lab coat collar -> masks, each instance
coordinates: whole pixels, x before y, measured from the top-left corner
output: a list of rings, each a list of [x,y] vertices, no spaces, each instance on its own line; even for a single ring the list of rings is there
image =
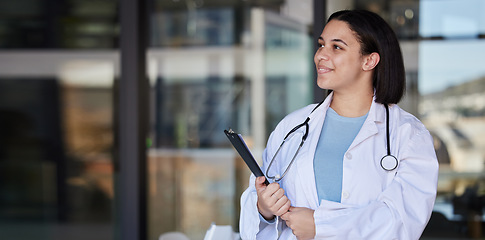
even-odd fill
[[[368,120],[371,121],[378,123],[385,122],[386,120],[386,116],[385,109],[384,105],[379,103],[375,102],[375,95],[374,95],[370,110],[369,111]],[[388,107],[391,109],[391,106]]]
[[[378,128],[378,124],[385,122],[386,118],[385,108],[382,104],[375,102],[375,96],[374,96],[367,118],[364,123],[361,129],[355,138],[348,150],[350,151],[356,146],[368,138],[378,133],[379,132]]]
[[[313,109],[309,116],[311,120],[310,121],[315,120],[319,117],[317,116],[325,116],[327,109],[328,109],[333,98],[333,92],[332,92],[324,99],[323,103],[320,104],[320,103],[315,106],[316,108]],[[320,105],[320,106],[317,105],[321,104]]]
[[[386,120],[385,108],[384,108],[383,104],[382,104],[375,102],[375,96],[374,94],[371,106],[369,111],[368,116],[365,122],[374,122],[376,123],[385,122]],[[331,92],[325,99],[321,105],[312,112],[311,112],[309,116],[311,120],[310,121],[310,122],[318,120],[318,116],[322,116],[325,117],[327,111],[333,98],[333,92]],[[393,106],[389,106],[390,110]]]

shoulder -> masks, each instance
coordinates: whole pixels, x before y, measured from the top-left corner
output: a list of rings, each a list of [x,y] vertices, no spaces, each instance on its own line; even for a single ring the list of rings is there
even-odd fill
[[[391,120],[392,128],[390,133],[394,141],[393,143],[395,148],[396,156],[401,160],[405,159],[414,161],[408,161],[408,166],[414,166],[423,169],[427,169],[427,172],[432,175],[437,174],[438,164],[435,151],[433,137],[425,126],[417,117],[394,105],[392,112],[390,118],[394,117],[395,121]]]
[[[393,105],[388,109],[390,110],[390,114],[391,122],[394,122],[394,126],[398,128],[400,130],[410,131],[410,133],[414,135],[418,135],[424,133],[428,133],[428,131],[424,124],[415,116],[399,107],[398,105]]]

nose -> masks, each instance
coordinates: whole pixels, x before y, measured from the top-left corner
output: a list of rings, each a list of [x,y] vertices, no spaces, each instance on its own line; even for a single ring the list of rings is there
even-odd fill
[[[319,60],[328,60],[329,59],[327,55],[321,55],[320,57],[319,55]]]
[[[321,60],[328,60],[329,58],[329,57],[325,50],[322,47],[318,49],[315,55],[315,59],[317,63],[318,62]]]

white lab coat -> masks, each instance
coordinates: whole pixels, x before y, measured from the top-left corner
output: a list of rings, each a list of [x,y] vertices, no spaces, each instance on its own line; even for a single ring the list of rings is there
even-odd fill
[[[391,154],[397,157],[399,164],[394,171],[384,171],[380,165],[381,158],[386,155],[386,108],[381,104],[373,102],[363,126],[344,156],[341,203],[323,200],[319,203],[315,183],[313,165],[314,155],[326,113],[333,95],[329,95],[322,105],[310,114],[316,105],[312,104],[288,115],[280,122],[270,136],[263,157],[263,172],[264,172],[286,134],[294,127],[310,117],[308,137],[289,172],[280,183],[290,201],[292,206],[314,209],[314,216],[316,228],[316,239],[395,239],[408,240],[419,239],[431,215],[437,191],[438,163],[434,150],[432,138],[427,130],[419,120],[396,105],[389,106],[390,116],[390,136]],[[257,196],[254,184],[255,177],[251,175],[250,184],[241,197],[240,232],[242,239],[277,239],[280,230],[280,239],[296,239],[291,230],[278,217],[275,223],[269,224],[261,220],[256,206]],[[275,168],[281,174],[286,166],[280,166],[278,157],[271,169]],[[289,158],[293,157],[293,152],[281,152],[277,155]],[[298,145],[302,139],[293,140],[284,144]]]

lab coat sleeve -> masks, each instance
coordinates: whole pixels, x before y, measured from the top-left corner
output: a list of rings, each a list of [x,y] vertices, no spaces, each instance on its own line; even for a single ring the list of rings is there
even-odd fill
[[[261,215],[257,207],[257,200],[258,198],[255,186],[255,177],[252,173],[249,182],[249,186],[243,193],[241,197],[240,227],[240,235],[242,240],[251,239],[249,240],[258,239],[265,239],[269,240],[278,238],[278,229],[277,229],[279,218],[276,218],[275,221],[261,221]],[[278,135],[277,131],[273,131],[268,140],[267,146],[262,155],[263,163],[262,169],[264,173],[271,155],[270,151],[274,137]],[[278,124],[277,128],[281,127],[283,121]]]
[[[262,239],[267,240],[278,239],[278,231],[282,222],[278,217],[273,221],[261,221],[261,216],[257,208],[257,193],[255,187],[255,179],[254,175],[251,175],[248,188],[243,193],[241,197],[241,201],[240,224],[239,228],[241,239],[245,240],[248,239]],[[295,122],[299,122],[304,120],[303,116],[307,116],[315,105],[313,104],[292,113],[279,122],[274,131],[270,135],[262,157],[263,161],[262,171],[265,173],[270,160],[274,156],[274,152],[281,142],[289,126],[294,126]],[[278,163],[274,163],[276,168]]]
[[[257,208],[257,195],[256,190],[254,185],[255,181],[255,176],[251,174],[249,186],[243,193],[241,197],[240,229],[240,233],[241,239],[245,240],[248,239],[252,240],[257,239],[277,239],[278,234],[277,229],[277,221],[261,221],[261,216]]]
[[[320,205],[314,212],[316,231],[315,239],[401,239],[408,240],[419,239],[430,217],[436,196],[438,172],[438,163],[434,150],[432,139],[428,131],[424,130],[412,136],[400,157],[400,165],[397,172],[392,181],[376,200],[365,206],[350,206],[329,201],[322,201]]]

